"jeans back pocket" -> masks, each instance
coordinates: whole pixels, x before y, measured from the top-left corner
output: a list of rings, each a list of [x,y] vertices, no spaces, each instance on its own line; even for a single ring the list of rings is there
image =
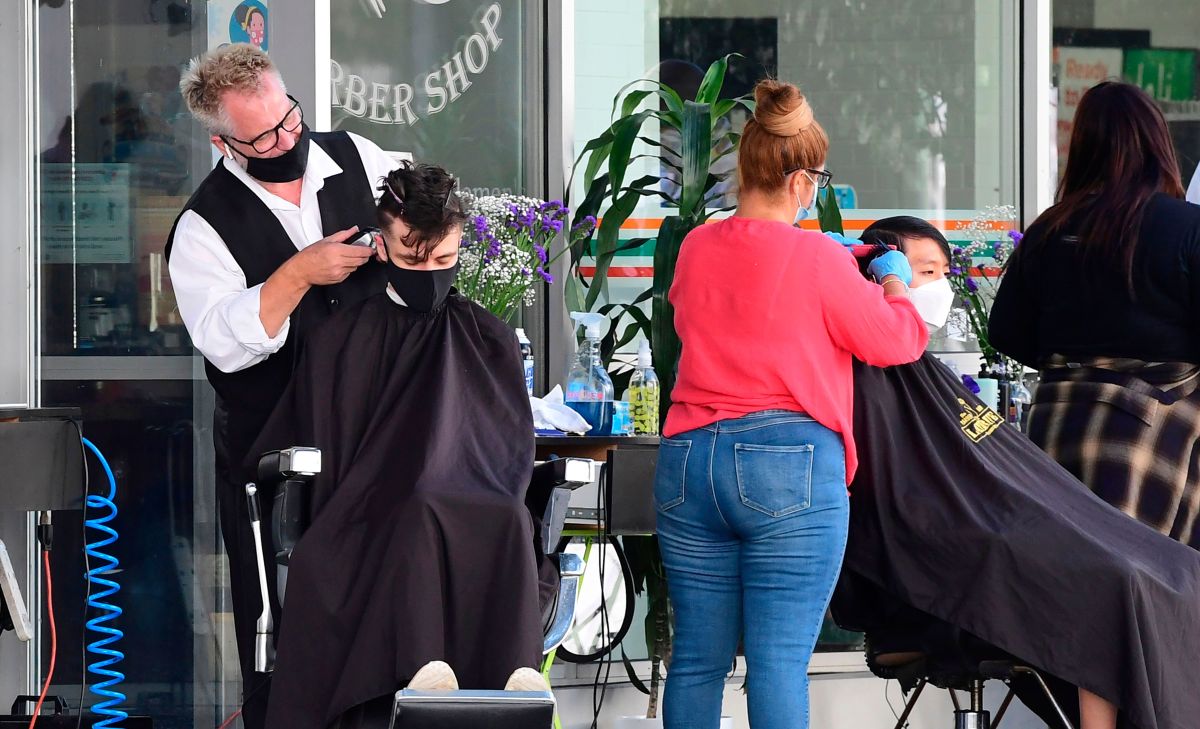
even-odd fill
[[[785,516],[808,508],[811,503],[811,489],[814,446],[810,444],[780,446],[739,443],[734,445],[735,465],[740,499],[744,505],[773,517]]]
[[[688,457],[692,441],[674,440],[663,438],[660,443],[655,479],[654,492],[655,501],[659,510],[668,510],[683,503],[685,499],[685,481]]]

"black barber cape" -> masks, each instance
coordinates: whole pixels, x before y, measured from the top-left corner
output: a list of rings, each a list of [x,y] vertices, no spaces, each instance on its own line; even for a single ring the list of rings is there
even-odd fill
[[[1200,553],[1150,529],[1108,505],[975,398],[949,370],[929,354],[914,364],[884,369],[855,364],[854,428],[861,464],[851,488],[851,525],[843,575],[833,609],[841,624],[871,632],[895,606],[909,606],[956,626],[1071,685],[1084,687],[1120,707],[1123,725],[1144,729],[1194,729],[1200,725],[1200,691],[1196,687],[1200,645]],[[872,590],[846,589],[863,580]]]
[[[298,444],[321,448],[324,468],[314,483],[310,526],[293,551],[278,637],[267,724],[272,729],[323,729],[349,708],[400,689],[427,661],[444,660],[453,667],[463,688],[499,689],[517,667],[539,665],[542,643],[538,569],[548,572],[535,537],[535,521],[524,502],[534,458],[533,424],[515,331],[453,291],[445,304],[429,315],[411,311],[382,293],[336,315],[310,337],[293,380],[253,451],[257,453]]]

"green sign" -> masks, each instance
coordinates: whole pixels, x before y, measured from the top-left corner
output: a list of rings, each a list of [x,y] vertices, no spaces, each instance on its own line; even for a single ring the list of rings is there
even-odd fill
[[[1125,51],[1124,72],[1125,79],[1137,85],[1158,101],[1185,101],[1195,99],[1196,51],[1180,49],[1129,49]]]

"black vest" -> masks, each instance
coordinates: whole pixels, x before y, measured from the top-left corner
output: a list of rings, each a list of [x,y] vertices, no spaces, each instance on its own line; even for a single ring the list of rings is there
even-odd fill
[[[216,438],[228,464],[239,465],[288,384],[307,334],[333,313],[386,289],[386,277],[382,265],[373,259],[338,285],[311,287],[292,314],[288,336],[282,348],[262,362],[234,373],[224,373],[206,360],[206,376],[216,391],[218,410]],[[250,189],[219,163],[200,185],[181,211],[193,210],[214,228],[244,273],[248,288],[262,283],[298,250],[276,217]],[[372,190],[355,144],[345,132],[312,133],[312,142],[322,147],[343,171],[326,179],[318,198],[324,236],[357,225],[374,225],[375,207]],[[175,232],[173,227],[164,252],[169,261]]]

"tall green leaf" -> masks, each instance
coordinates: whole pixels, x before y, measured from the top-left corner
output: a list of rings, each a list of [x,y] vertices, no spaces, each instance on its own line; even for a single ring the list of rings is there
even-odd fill
[[[612,189],[611,196],[614,203],[624,182],[624,176],[631,160],[633,146],[641,131],[642,124],[652,115],[652,111],[642,111],[635,115],[619,118],[612,126],[613,140],[609,160],[609,176]]]
[[[710,107],[706,104],[700,104],[689,101],[685,103],[683,126],[680,139],[680,151],[683,173],[680,182],[681,188],[679,194],[679,212],[681,216],[688,217],[696,213],[704,198],[705,186],[708,181],[712,155],[712,137],[709,119]]]
[[[621,227],[629,217],[641,197],[637,189],[626,191],[617,199],[604,215],[600,225],[596,243],[596,272],[593,278],[585,299],[586,311],[591,311],[600,295],[606,288],[607,272],[618,246]]]
[[[585,191],[589,191],[596,179],[598,172],[608,159],[612,149],[611,142],[601,146],[592,152],[584,172],[583,183]]]
[[[708,69],[696,95],[696,102],[703,104],[711,104],[717,101],[724,83],[725,74],[731,57],[742,57],[741,54],[732,53],[712,63]]]
[[[818,222],[823,232],[835,232],[840,234],[844,233],[843,221],[832,185],[825,189],[823,194],[817,194]]]
[[[675,383],[676,368],[681,349],[681,345],[674,324],[674,312],[668,297],[673,280],[679,251],[684,238],[693,226],[678,215],[665,218],[660,228],[656,244],[654,264],[652,319],[652,341],[654,368],[660,379],[660,413],[664,419],[670,404],[670,394]]]
[[[606,130],[598,137],[589,141],[577,157],[572,167],[572,173],[567,183],[564,193],[564,202],[569,203],[570,194],[575,176],[579,170],[580,163],[588,154],[600,149],[607,147],[611,148],[612,136],[612,128]],[[609,152],[605,150],[604,155],[606,158]],[[590,185],[591,183],[585,186],[585,192]]]

